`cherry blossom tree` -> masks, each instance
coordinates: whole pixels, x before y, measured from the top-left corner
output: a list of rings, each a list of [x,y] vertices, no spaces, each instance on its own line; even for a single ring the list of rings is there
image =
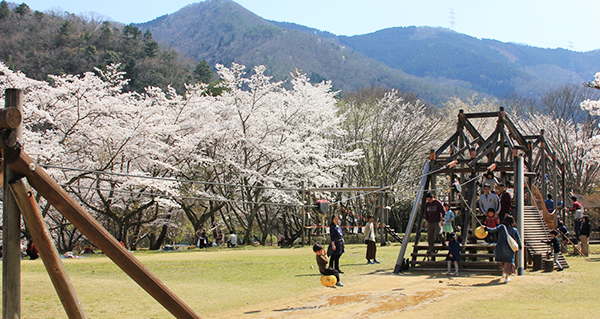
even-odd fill
[[[126,242],[130,227],[160,220],[160,210],[153,209],[156,204],[169,208],[173,203],[157,196],[177,189],[174,182],[125,177],[116,174],[140,175],[147,177],[161,176],[169,167],[169,148],[166,143],[164,118],[165,103],[157,89],[149,88],[147,94],[123,93],[122,89],[126,83],[121,72],[116,71],[117,65],[110,66],[107,72],[97,71],[99,75],[90,72],[80,76],[69,75],[61,76],[50,76],[53,84],[27,79],[23,74],[13,72],[1,64],[0,68],[3,75],[0,84],[2,88],[15,87],[24,89],[23,147],[39,164],[48,166],[50,174],[74,194],[88,210],[97,215],[119,240]],[[79,170],[66,170],[58,167],[74,168]]]
[[[304,75],[294,74],[290,90],[264,74],[265,67],[255,67],[253,75],[247,76],[243,66],[234,64],[231,68],[217,66],[223,91],[220,95],[207,94],[208,86],[204,84],[189,85],[185,95],[178,95],[171,87],[165,91],[148,86],[143,94],[122,91],[127,82],[115,65],[82,75],[50,76],[52,84],[32,80],[0,64],[0,89],[15,87],[24,89],[24,148],[39,164],[43,166],[118,238],[126,243],[131,239],[133,246],[159,228],[165,235],[169,224],[182,226],[177,218],[183,211],[195,228],[214,217],[216,212],[234,214],[235,225],[245,229],[245,238],[252,238],[257,224],[264,240],[272,224],[277,223],[277,214],[270,214],[265,207],[270,204],[302,205],[297,190],[303,182],[317,186],[334,184],[359,155],[360,151],[348,152],[335,146],[333,141],[345,133],[341,128],[342,119],[335,106],[336,100],[329,83],[312,85]],[[58,217],[49,219],[57,223],[65,223]],[[63,236],[69,228],[62,227]]]

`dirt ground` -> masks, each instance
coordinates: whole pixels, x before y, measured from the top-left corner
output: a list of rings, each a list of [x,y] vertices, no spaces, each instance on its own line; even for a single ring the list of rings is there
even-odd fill
[[[396,318],[400,317],[425,318],[440,318],[448,315],[445,309],[456,309],[467,298],[454,298],[465,294],[469,294],[468,303],[479,299],[489,299],[489,295],[502,296],[523,285],[538,284],[549,284],[549,277],[541,275],[514,276],[509,284],[500,283],[500,276],[463,273],[458,276],[448,276],[443,273],[432,274],[415,272],[398,275],[393,274],[391,268],[377,272],[350,278],[343,287],[334,289],[322,287],[310,293],[292,299],[284,300],[280,299],[260,306],[218,314],[215,318],[378,318]],[[434,307],[427,307],[434,304]]]

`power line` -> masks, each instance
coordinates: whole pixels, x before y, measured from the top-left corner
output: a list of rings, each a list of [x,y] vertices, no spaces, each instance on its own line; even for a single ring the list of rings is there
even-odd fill
[[[154,197],[173,198],[190,199],[207,200],[221,202],[229,202],[247,204],[273,205],[280,206],[305,207],[314,207],[311,205],[294,204],[286,203],[262,202],[235,200],[223,198],[198,197],[190,196],[177,196],[157,193],[141,192],[122,190],[109,189],[93,187],[72,185],[64,184],[59,184],[61,187],[94,190],[115,192],[149,196]]]
[[[86,172],[90,173],[111,175],[123,177],[143,178],[148,179],[177,182],[182,183],[187,183],[208,185],[223,186],[242,187],[264,189],[278,190],[291,191],[305,191],[305,190],[297,188],[274,187],[266,186],[262,186],[244,185],[238,184],[222,183],[203,181],[186,180],[174,178],[158,177],[147,176],[113,172],[84,169],[51,165],[37,164],[41,167],[47,168],[51,168],[75,171]]]

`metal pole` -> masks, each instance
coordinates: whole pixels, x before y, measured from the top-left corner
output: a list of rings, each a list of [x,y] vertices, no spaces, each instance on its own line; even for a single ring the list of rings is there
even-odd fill
[[[553,154],[552,159],[552,163],[553,189],[552,194],[554,202],[554,221],[556,226],[559,213],[558,207],[557,202],[558,204],[557,187],[558,183],[557,182],[557,164],[556,162],[557,158],[555,154]]]
[[[21,289],[20,280],[21,276],[20,265],[21,250],[20,227],[21,217],[20,212],[12,195],[9,188],[8,182],[17,175],[4,161],[3,164],[4,179],[3,183],[4,189],[3,224],[3,235],[2,286],[2,318],[11,319],[16,319],[20,318],[20,303]],[[15,107],[22,113],[23,107],[23,92],[19,89],[5,89],[5,108]],[[21,140],[22,136],[22,127],[18,126],[14,131],[17,139]]]
[[[524,158],[520,155],[517,160],[516,174],[515,179],[515,190],[516,194],[515,198],[516,202],[516,216],[517,229],[521,238],[521,242],[524,237],[524,177]],[[517,252],[517,272],[519,276],[524,275],[524,249],[522,249]]]
[[[417,192],[416,196],[411,213],[407,227],[405,231],[400,252],[399,253],[394,271],[395,274],[399,274],[404,265],[404,257],[408,244],[410,235],[415,222],[418,211],[418,207],[420,206],[423,196],[423,190],[425,186],[427,179],[427,174],[429,170],[430,165],[430,161],[427,161],[424,168],[422,177],[419,188]]]

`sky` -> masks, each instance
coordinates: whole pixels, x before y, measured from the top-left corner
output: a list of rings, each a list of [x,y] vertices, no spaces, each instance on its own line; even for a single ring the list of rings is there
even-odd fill
[[[562,48],[578,51],[587,51],[600,49],[600,35],[599,24],[600,0],[511,0],[497,1],[475,0],[428,0],[424,1],[406,0],[236,0],[236,2],[261,17],[270,20],[291,22],[340,35],[353,35],[370,33],[386,28],[402,26],[428,26],[449,28],[461,33],[480,38],[495,39],[504,42],[521,43],[544,48]],[[185,6],[200,1],[196,0],[104,0],[100,1],[78,0],[24,0],[34,11],[59,10],[77,14],[88,14],[94,12],[110,20],[127,24],[132,23],[147,22],[165,14],[173,13]]]

